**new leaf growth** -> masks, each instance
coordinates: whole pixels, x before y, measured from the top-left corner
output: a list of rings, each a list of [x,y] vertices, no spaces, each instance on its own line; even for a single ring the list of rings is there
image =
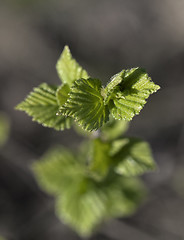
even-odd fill
[[[48,151],[42,159],[34,164],[33,169],[37,180],[41,188],[50,194],[54,195],[56,199],[56,213],[61,220],[68,224],[82,236],[89,236],[96,227],[102,222],[113,217],[120,217],[132,214],[140,203],[145,193],[144,184],[136,177],[148,171],[154,170],[156,166],[148,143],[137,138],[121,137],[128,127],[128,123],[135,115],[139,114],[149,96],[160,88],[158,85],[154,84],[144,69],[140,68],[135,68],[123,70],[112,77],[105,88],[99,79],[90,77],[86,71],[73,58],[67,45],[63,51],[57,63],[56,67],[61,83],[57,86],[49,85],[44,83],[34,89],[27,97],[24,101],[17,105],[16,109],[24,111],[34,120],[46,127],[54,128],[56,130],[63,130],[69,128],[73,125],[77,131],[86,135],[90,139],[90,132],[96,130],[100,129],[100,133],[95,139],[94,137],[85,142],[78,153],[59,147]],[[77,123],[82,129],[76,128]]]
[[[135,115],[139,114],[140,110],[144,107],[146,100],[149,96],[160,88],[158,85],[154,84],[144,69],[140,68],[135,68],[124,70],[112,77],[108,85],[104,88],[101,83],[101,81],[95,78],[90,78],[87,72],[73,59],[68,46],[66,46],[63,51],[60,58],[57,63],[56,67],[62,84],[58,86],[50,86],[45,83],[34,89],[23,102],[19,104],[16,108],[25,112],[33,118],[33,120],[47,127],[55,128],[57,130],[63,130],[71,126],[72,119],[77,122],[84,129],[90,131],[96,130],[103,126],[109,119],[110,113],[114,119],[130,121]]]

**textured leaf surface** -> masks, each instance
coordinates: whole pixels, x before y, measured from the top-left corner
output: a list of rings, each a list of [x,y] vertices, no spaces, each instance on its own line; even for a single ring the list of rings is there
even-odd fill
[[[152,157],[151,148],[150,150],[149,144],[141,140],[132,138],[124,138],[113,142],[112,146],[111,153],[110,153],[114,160],[115,166],[115,171],[119,174],[121,174],[125,176],[134,176],[143,174],[143,173],[148,171],[155,170],[156,166],[156,165]]]
[[[56,65],[56,68],[59,76],[62,82],[69,85],[70,86],[72,85],[74,81],[79,79],[82,78],[86,79],[89,78],[88,73],[77,63],[75,59],[73,59],[68,46],[65,46],[65,47]]]
[[[125,179],[121,177],[108,182],[104,183],[97,184],[89,179],[85,179],[78,184],[77,188],[76,185],[74,190],[71,186],[65,194],[61,195],[57,202],[57,209],[56,213],[60,219],[71,226],[76,231],[82,236],[89,236],[96,227],[103,221],[112,217],[126,216],[132,214],[142,199],[144,195],[144,189],[141,183],[134,179]]]
[[[81,176],[83,176],[85,171],[83,166],[73,154],[64,148],[54,148],[56,149],[52,149],[47,153],[44,155],[40,161],[35,162],[33,169],[38,182],[43,189],[52,194],[58,194],[64,191],[72,184],[76,183],[81,180]]]
[[[25,111],[29,116],[33,117],[33,121],[36,121],[46,127],[51,127],[56,129],[57,130],[62,130],[66,128],[70,128],[71,124],[71,119],[63,116],[57,116],[56,113],[57,113],[59,108],[58,103],[56,97],[56,93],[57,87],[48,85],[49,84],[44,83],[39,86],[40,87],[34,88],[34,91],[30,93],[26,99],[15,108],[22,111]]]
[[[111,108],[111,112],[114,118],[120,120],[126,120],[130,121],[135,115],[139,114],[140,110],[145,106],[146,100],[150,95],[151,94],[157,91],[160,87],[152,82],[150,77],[148,75],[143,69],[139,68],[131,68],[133,69],[129,69],[124,72],[123,71],[118,74],[116,74],[113,81],[117,82],[116,81],[116,77],[118,79],[117,81],[119,84],[114,88],[111,87],[110,97],[108,97],[108,102],[110,99],[109,106]],[[122,78],[122,80],[120,83],[120,78]]]
[[[96,130],[101,127],[104,123],[108,121],[109,114],[108,107],[104,105],[103,96],[102,98],[101,91],[101,82],[97,79],[93,79],[89,78],[91,79],[82,79],[75,81],[73,87],[72,85],[71,91],[69,95],[69,99],[67,101],[60,109],[60,113],[63,115],[73,117],[78,123],[84,129],[89,131]]]

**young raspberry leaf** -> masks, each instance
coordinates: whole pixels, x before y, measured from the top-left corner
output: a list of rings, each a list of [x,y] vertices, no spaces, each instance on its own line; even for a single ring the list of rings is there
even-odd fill
[[[36,88],[34,88],[34,91],[30,93],[26,99],[22,102],[16,106],[16,109],[23,111],[24,111],[30,116],[31,116],[33,121],[36,121],[46,127],[50,127],[55,129],[58,130],[63,130],[66,128],[70,128],[71,124],[71,118],[67,118],[63,116],[58,116],[56,115],[59,109],[59,107],[56,96],[57,87],[56,86],[52,86],[45,83],[42,84]]]
[[[139,114],[140,110],[144,107],[147,98],[153,93],[157,91],[160,87],[152,82],[150,78],[144,69],[140,68],[127,69],[124,73],[123,71],[113,77],[113,81],[117,82],[119,84],[114,87],[109,87],[110,83],[107,86],[106,91],[111,93],[107,93],[106,102],[108,102],[109,107],[113,117],[118,120],[125,120],[130,121],[135,115]],[[119,80],[122,79],[122,81]]]
[[[111,156],[114,160],[115,172],[122,175],[127,176],[127,177],[140,175],[148,171],[151,171],[156,169],[156,164],[153,159],[151,151],[149,144],[139,139],[131,138],[123,138],[113,142],[110,154]]]
[[[74,81],[79,79],[82,78],[86,79],[89,78],[88,73],[77,63],[75,59],[73,59],[69,48],[70,47],[66,46],[65,47],[58,61],[57,60],[56,68],[59,77],[64,84],[66,83],[67,84],[70,86],[72,85]]]
[[[71,92],[69,93],[69,97],[67,101],[59,110],[62,115],[73,117],[78,123],[84,129],[89,131],[96,130],[101,127],[104,123],[108,121],[109,113],[107,105],[105,107],[103,97],[101,94],[101,84],[100,80],[96,79],[92,79],[91,78],[87,79],[80,79],[74,82],[74,84],[71,88]]]

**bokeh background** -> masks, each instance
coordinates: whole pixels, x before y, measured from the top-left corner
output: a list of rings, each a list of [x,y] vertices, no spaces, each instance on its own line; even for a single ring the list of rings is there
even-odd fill
[[[161,90],[152,96],[140,115],[132,120],[128,134],[140,137],[150,142],[155,159],[159,167],[159,171],[153,173],[145,174],[143,178],[149,190],[149,196],[147,200],[132,217],[112,221],[103,225],[99,230],[90,240],[155,240],[184,240],[184,109],[184,4],[184,0],[113,0],[16,0],[0,0],[0,111],[5,113],[9,118],[11,125],[8,141],[0,150],[0,234],[10,240],[59,240],[63,239],[72,240],[81,240],[71,229],[59,222],[54,213],[54,199],[39,189],[30,170],[31,164],[35,161],[50,147],[57,143],[75,148],[82,139],[72,130],[57,132],[51,129],[44,128],[31,120],[26,114],[14,110],[14,106],[24,99],[33,88],[43,82],[60,84],[55,68],[56,62],[65,44],[69,45],[73,55],[88,71],[91,76],[103,79],[104,83],[114,74],[125,68],[140,66],[146,69],[154,81],[161,86]]]

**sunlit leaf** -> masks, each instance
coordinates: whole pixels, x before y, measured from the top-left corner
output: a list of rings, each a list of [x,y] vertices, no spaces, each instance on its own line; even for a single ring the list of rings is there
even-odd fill
[[[145,106],[146,100],[150,95],[151,94],[157,91],[160,87],[152,82],[150,77],[148,75],[144,69],[140,68],[131,68],[133,69],[129,69],[124,72],[123,71],[113,77],[113,80],[115,83],[118,78],[117,83],[120,83],[115,87],[111,87],[110,89],[110,93],[107,97],[108,103],[113,117],[118,120],[125,120],[130,121],[135,115],[139,114],[140,110]],[[107,84],[107,86],[107,91],[109,88]],[[119,80],[122,79],[122,81]]]
[[[75,59],[73,59],[69,48],[70,47],[66,46],[65,47],[56,65],[56,68],[59,76],[61,80],[64,84],[68,84],[70,86],[72,85],[74,81],[79,79],[82,78],[86,79],[89,78],[88,73],[77,63]]]
[[[17,105],[16,109],[23,111],[24,111],[30,116],[31,116],[33,121],[36,121],[46,127],[51,127],[57,130],[62,130],[66,128],[70,128],[71,124],[71,118],[67,118],[64,116],[58,116],[57,113],[59,109],[59,107],[56,96],[57,87],[56,86],[52,86],[45,83],[44,83],[39,86],[40,87],[34,88],[34,91],[29,94],[25,100],[18,105]]]
[[[96,79],[90,79],[92,78],[88,79],[81,79],[74,82],[74,84],[71,89],[68,100],[67,101],[60,109],[60,113],[63,115],[73,117],[75,121],[77,121],[80,126],[84,129],[89,131],[96,130],[101,127],[104,123],[108,121],[109,114],[108,109],[108,107],[104,105],[103,96],[102,98],[101,91],[101,84],[100,80]]]

